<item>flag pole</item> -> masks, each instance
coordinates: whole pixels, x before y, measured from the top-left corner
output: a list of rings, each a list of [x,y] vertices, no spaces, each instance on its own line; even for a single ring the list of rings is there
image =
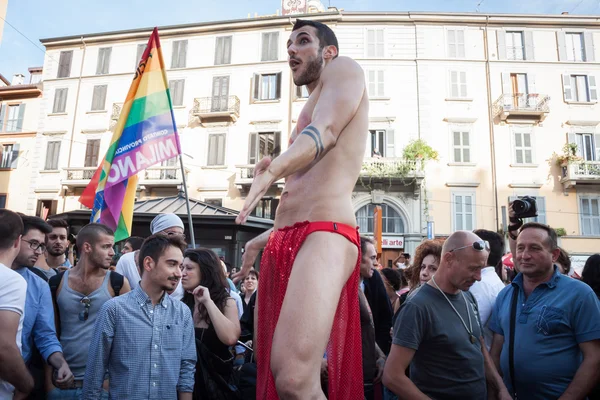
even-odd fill
[[[182,176],[182,182],[184,189],[185,196],[187,209],[188,221],[190,233],[191,244],[194,249],[196,247],[195,240],[194,232],[190,207],[188,191],[186,180],[186,176],[181,152],[180,151],[179,157],[180,165]]]

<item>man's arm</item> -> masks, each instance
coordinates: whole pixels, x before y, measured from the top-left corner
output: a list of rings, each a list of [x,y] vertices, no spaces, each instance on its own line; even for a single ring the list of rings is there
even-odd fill
[[[393,344],[385,365],[383,376],[383,385],[389,389],[401,399],[420,400],[427,400],[430,398],[419,390],[413,382],[407,377],[405,372],[413,358],[416,350],[400,346]]]
[[[178,400],[192,400],[193,398],[193,393],[187,392],[178,392]]]
[[[271,233],[273,232],[273,227],[247,242],[244,248],[244,252],[242,256],[242,266],[240,269],[240,271],[232,276],[232,281],[236,284],[240,281],[246,278],[249,272],[253,267],[257,257],[261,250],[265,247],[267,243]]]
[[[480,337],[481,348],[484,359],[485,375],[488,388],[488,394],[489,398],[504,400],[511,400],[512,398],[509,393],[488,351],[483,337]]]
[[[495,367],[500,375],[502,377],[502,371],[500,365],[500,357],[504,342],[504,336],[496,333],[494,333],[493,339],[490,351],[490,356],[493,362]]]
[[[177,388],[179,399],[191,399],[194,387],[195,377],[195,370],[197,359],[195,340],[195,334],[193,321],[191,313],[188,307],[184,307],[184,313],[183,330],[181,360],[180,364],[179,379],[177,384]]]
[[[583,362],[579,367],[573,379],[559,400],[576,400],[585,399],[588,394],[596,385],[600,378],[600,340],[593,340],[588,342],[580,343],[579,346],[583,354]]]
[[[108,364],[115,332],[116,318],[116,309],[114,301],[109,301],[103,305],[97,317],[94,328],[94,332],[90,343],[84,380],[83,393],[83,398],[90,400],[97,400],[101,399],[103,391],[103,383]]]
[[[62,347],[57,339],[54,308],[50,289],[48,285],[43,285],[39,300],[40,304],[32,330],[33,337],[35,345],[44,359],[52,366],[58,369],[62,364],[61,360],[64,361],[62,354]],[[56,362],[60,362],[60,366],[49,361],[55,353],[61,354],[60,359],[56,356],[52,358]]]
[[[16,343],[16,338],[20,317],[17,312],[5,310],[0,310],[0,379],[6,381],[12,385],[20,392],[27,394],[33,389],[34,383],[33,377],[29,373]],[[23,299],[25,296],[25,291],[23,291]]]

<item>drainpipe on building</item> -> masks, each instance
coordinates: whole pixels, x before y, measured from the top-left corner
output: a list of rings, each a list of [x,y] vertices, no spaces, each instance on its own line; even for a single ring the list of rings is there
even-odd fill
[[[496,163],[495,142],[495,136],[492,109],[492,95],[491,91],[490,68],[489,55],[488,36],[489,14],[486,18],[486,25],[484,31],[484,48],[485,54],[486,76],[486,83],[488,102],[488,117],[490,140],[491,166],[492,180],[494,200],[494,215],[496,230],[497,232],[499,229],[499,218],[498,214],[499,206],[497,180]]]
[[[422,138],[421,137],[421,122],[420,101],[420,87],[419,76],[418,53],[418,47],[417,30],[417,26],[416,21],[413,20],[414,29],[415,53],[415,62],[416,84],[417,110],[417,115],[418,139]],[[413,19],[409,11],[408,12],[409,18]]]
[[[76,123],[80,91],[84,63],[86,52],[86,44],[82,35],[81,40],[83,47],[83,51],[79,77],[76,95],[76,101],[74,111],[72,127],[68,155],[67,168],[70,168],[71,164],[71,160],[72,150],[74,139],[74,132]],[[65,212],[66,206],[66,197],[63,200],[63,212]]]

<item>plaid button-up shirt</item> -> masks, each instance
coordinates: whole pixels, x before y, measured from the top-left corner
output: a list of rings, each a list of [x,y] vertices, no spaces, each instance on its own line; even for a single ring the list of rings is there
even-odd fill
[[[193,392],[195,367],[197,360],[192,316],[189,307],[165,294],[157,305],[153,306],[149,297],[140,286],[126,294],[115,298],[104,304],[97,318],[94,334],[90,344],[88,360],[84,383],[83,398],[87,400],[100,399],[102,394],[102,384],[107,371],[110,385],[109,398],[135,400],[140,399],[177,400],[179,392]]]

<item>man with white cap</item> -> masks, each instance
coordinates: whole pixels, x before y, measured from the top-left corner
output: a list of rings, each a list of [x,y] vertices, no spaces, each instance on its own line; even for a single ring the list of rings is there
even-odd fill
[[[150,225],[151,234],[163,234],[167,236],[171,236],[175,235],[185,239],[183,221],[175,213],[163,213],[156,216],[152,221]],[[133,290],[137,287],[141,279],[138,264],[138,257],[139,251],[135,251],[126,254],[121,257],[117,264],[116,271],[126,277],[129,281]],[[176,300],[181,300],[183,296],[184,292],[180,281],[175,291],[169,295]]]

